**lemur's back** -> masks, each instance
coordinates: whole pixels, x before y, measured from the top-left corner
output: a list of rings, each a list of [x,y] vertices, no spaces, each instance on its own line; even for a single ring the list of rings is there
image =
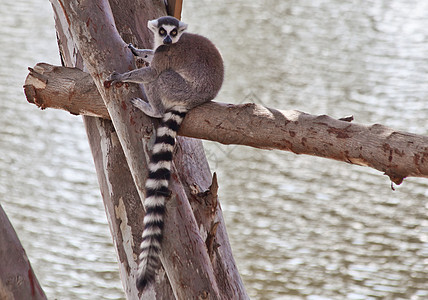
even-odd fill
[[[218,50],[212,42],[206,38],[197,34],[187,33],[183,33],[178,42],[171,45],[163,45],[157,48],[152,62],[151,67],[155,69],[160,73],[167,70],[173,70],[179,74],[191,86],[198,97],[203,98],[203,101],[208,101],[214,99],[221,87],[224,76],[224,68],[222,58]]]

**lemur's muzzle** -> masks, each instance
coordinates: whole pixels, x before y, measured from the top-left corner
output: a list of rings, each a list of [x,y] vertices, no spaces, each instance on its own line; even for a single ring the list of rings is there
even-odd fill
[[[166,36],[163,41],[164,44],[171,44],[172,42],[172,40],[170,36]]]

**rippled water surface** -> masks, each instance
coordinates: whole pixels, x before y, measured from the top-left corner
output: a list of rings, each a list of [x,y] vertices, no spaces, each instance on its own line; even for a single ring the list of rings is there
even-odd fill
[[[409,178],[393,192],[388,179],[378,171],[328,160],[278,151],[267,151],[235,146],[222,146],[207,141],[206,148],[212,170],[219,174],[221,199],[235,258],[249,294],[254,299],[428,299],[428,180]],[[428,133],[428,2],[412,0],[370,1],[308,1],[185,1],[183,19],[190,24],[189,30],[204,34],[215,42],[224,56],[226,68],[226,82],[217,100],[232,103],[254,102],[281,109],[296,109],[310,113],[341,117],[352,114],[359,123],[379,123],[398,129],[424,135]],[[22,89],[27,67],[41,61],[59,64],[51,9],[48,1],[37,0],[29,1],[0,2],[0,189],[0,202],[14,225],[45,291],[50,299],[122,299],[123,295],[114,252],[87,142],[81,119],[60,111],[41,111],[26,102]]]

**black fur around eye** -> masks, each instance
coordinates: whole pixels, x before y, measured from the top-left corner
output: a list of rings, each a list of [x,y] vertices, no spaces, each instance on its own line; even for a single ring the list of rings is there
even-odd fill
[[[173,37],[177,36],[177,30],[175,29],[173,29],[170,33],[171,36]]]
[[[159,30],[159,34],[162,36],[165,36],[166,34],[166,30],[164,28],[160,28]]]

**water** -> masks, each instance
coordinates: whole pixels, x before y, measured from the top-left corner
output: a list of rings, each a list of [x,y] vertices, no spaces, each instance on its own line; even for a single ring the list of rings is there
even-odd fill
[[[308,156],[298,156],[287,152],[259,150],[238,146],[224,146],[206,141],[206,149],[212,170],[219,174],[221,201],[235,258],[251,299],[428,299],[428,180],[409,178],[392,192],[388,178],[375,170]],[[337,118],[353,114],[357,123],[379,123],[401,130],[428,135],[428,5],[427,1],[336,1],[188,1],[184,1],[183,17],[192,31],[204,34],[214,41],[225,57],[226,81],[217,101],[237,103],[254,102],[281,109],[296,109],[315,114],[327,114]],[[81,118],[53,110],[41,111],[26,102],[21,87],[27,74],[26,67],[41,61],[59,64],[51,9],[47,0],[19,1],[0,3],[0,136],[0,201],[16,229],[44,289],[50,299],[123,299],[116,260]]]

